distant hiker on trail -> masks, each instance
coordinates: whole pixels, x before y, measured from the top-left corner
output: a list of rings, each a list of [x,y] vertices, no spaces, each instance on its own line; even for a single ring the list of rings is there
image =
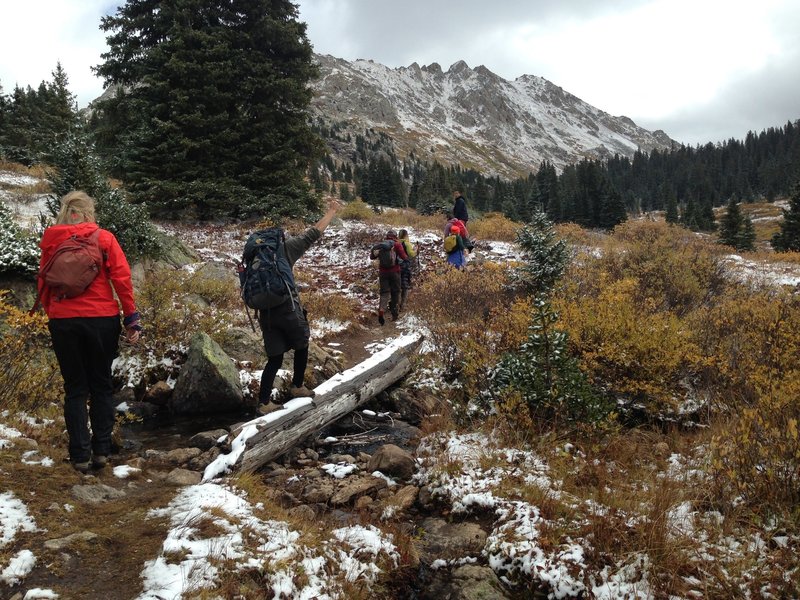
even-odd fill
[[[293,348],[293,375],[289,394],[291,398],[312,397],[315,393],[304,386],[304,376],[308,361],[308,351],[310,332],[306,311],[301,304],[294,280],[292,270],[295,263],[320,237],[335,215],[339,207],[339,202],[331,201],[327,211],[317,223],[300,235],[285,238],[282,228],[273,227],[254,233],[248,238],[243,258],[243,269],[240,273],[245,301],[256,310],[268,359],[262,374],[259,393],[260,412],[265,413],[278,409],[280,405],[271,401],[274,379],[283,362],[285,352]],[[259,283],[258,263],[273,265],[280,271],[281,288],[276,294],[261,288],[261,293],[251,293],[251,281],[256,287]],[[278,298],[274,301],[264,300],[265,304],[259,304],[259,298],[271,295]]]
[[[401,294],[399,306],[399,311],[403,311],[409,290],[412,286],[412,277],[415,265],[418,265],[417,258],[417,253],[415,248],[409,238],[407,230],[401,229],[397,235],[408,257],[408,260],[402,261],[400,274],[401,278]]]
[[[457,268],[462,269],[466,263],[466,248],[462,234],[463,228],[457,224],[452,224],[448,232],[445,236],[443,242],[444,249],[447,256],[447,262]]]
[[[401,292],[401,268],[400,261],[407,261],[408,257],[403,245],[398,239],[397,233],[393,230],[389,230],[383,241],[373,246],[370,253],[370,258],[379,260],[379,291],[380,295],[378,315],[378,320],[381,325],[385,324],[385,312],[388,307],[394,321],[398,318]]]
[[[46,229],[40,242],[41,256],[38,283],[38,299],[48,317],[48,328],[64,384],[64,416],[69,440],[68,447],[70,463],[79,473],[88,473],[91,466],[102,469],[107,463],[112,447],[112,430],[115,418],[111,365],[117,355],[120,333],[124,324],[127,341],[137,343],[141,332],[140,316],[135,307],[130,266],[114,234],[96,225],[94,200],[83,191],[73,191],[63,196],[55,225]],[[125,317],[120,325],[120,303]]]
[[[444,227],[443,236],[448,236],[453,226],[458,227],[458,232],[467,251],[471,252],[474,246],[464,221],[453,215],[453,211],[448,211],[446,215],[448,219]]]
[[[454,202],[454,206],[452,210],[453,215],[464,223],[466,224],[468,222],[469,218],[465,199],[464,198],[460,191],[453,191]]]

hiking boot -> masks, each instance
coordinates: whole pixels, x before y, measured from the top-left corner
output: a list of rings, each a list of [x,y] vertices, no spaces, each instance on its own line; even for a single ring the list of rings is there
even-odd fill
[[[378,313],[378,318],[379,324],[383,326],[385,323],[384,312],[383,310],[379,310]]]
[[[96,469],[102,469],[107,465],[108,461],[108,456],[104,455],[94,455],[92,459],[92,466]]]
[[[90,469],[90,465],[89,461],[81,462],[75,462],[71,462],[74,469],[79,472],[83,474],[88,474]]]
[[[292,386],[289,390],[289,394],[292,399],[299,398],[313,398],[315,395],[315,391],[311,390],[304,386],[296,387]]]
[[[283,409],[283,405],[270,402],[272,401],[262,404],[260,404],[256,410],[256,412],[263,416],[279,410]]]
[[[392,312],[392,321],[396,321],[399,317],[399,311],[397,312]]]

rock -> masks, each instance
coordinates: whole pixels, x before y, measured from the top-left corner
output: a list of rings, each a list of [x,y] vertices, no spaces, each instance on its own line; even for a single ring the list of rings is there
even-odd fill
[[[359,497],[376,492],[387,487],[385,479],[369,476],[364,477],[354,477],[348,478],[341,488],[336,491],[330,500],[331,505],[338,506],[349,504]]]
[[[145,459],[141,457],[136,457],[127,461],[127,465],[135,469],[139,469],[141,471],[145,469],[146,463]]]
[[[317,516],[313,508],[307,505],[301,505],[291,508],[288,512],[292,518],[304,521],[313,522],[317,520]]]
[[[302,493],[303,499],[307,502],[315,504],[320,503],[326,503],[330,500],[334,493],[335,489],[333,484],[325,482],[313,483],[306,486]]]
[[[447,560],[461,558],[468,556],[480,556],[486,542],[487,534],[480,526],[474,523],[449,523],[443,519],[433,518],[426,518],[422,525],[423,535],[419,542],[420,546],[420,556],[425,564],[431,564],[434,560],[441,559]]]
[[[169,399],[173,393],[173,389],[166,381],[158,381],[147,390],[143,398],[144,401],[160,406],[164,406],[168,404]]]
[[[320,460],[319,459],[319,453],[314,450],[315,449],[307,448],[305,451],[306,456],[310,459],[316,461]]]
[[[434,505],[432,494],[427,486],[422,486],[419,490],[417,499],[420,505],[423,509],[428,510],[432,509]]]
[[[412,455],[408,452],[393,444],[386,444],[380,448],[371,458],[367,467],[368,472],[379,471],[384,474],[399,477],[403,479],[408,479],[413,475],[416,464]]]
[[[373,505],[374,503],[373,499],[369,496],[362,496],[357,499],[354,504],[354,508],[357,510],[362,510],[367,509]]]
[[[205,451],[217,446],[220,439],[224,439],[227,435],[228,431],[224,429],[217,429],[209,431],[201,432],[196,434],[190,438],[188,445]]]
[[[141,419],[148,419],[157,415],[160,408],[159,406],[150,402],[137,401],[126,402],[127,409],[125,411]]]
[[[126,410],[130,410],[131,405],[136,402],[135,390],[131,387],[125,386],[113,394],[112,401],[115,407],[118,408],[122,405],[127,405]]]
[[[76,542],[90,542],[95,540],[98,536],[94,533],[85,530],[84,532],[72,534],[67,537],[47,540],[44,543],[45,548],[58,551],[62,550]]]
[[[198,448],[180,448],[167,452],[161,457],[162,461],[168,464],[177,466],[184,465],[201,454],[201,450]]]
[[[253,398],[246,403],[242,390],[238,372],[232,361],[219,345],[206,334],[201,332],[194,335],[191,341],[186,361],[182,367],[168,405],[172,412],[178,414],[197,414],[223,412],[253,408],[257,398]]]
[[[397,388],[388,395],[388,399],[385,406],[391,410],[400,414],[400,419],[416,426],[420,425],[424,418],[438,411],[439,401],[436,396],[427,391],[411,388]]]
[[[418,488],[413,485],[409,485],[402,488],[389,499],[389,503],[397,507],[402,510],[407,510],[413,506],[416,500],[418,493]]]
[[[231,357],[241,362],[248,362],[259,367],[263,367],[266,361],[262,335],[256,323],[256,332],[249,328],[235,327],[228,329],[221,344],[224,351]]]
[[[511,598],[510,592],[505,589],[497,576],[491,568],[485,566],[471,565],[465,565],[455,569],[451,572],[444,570],[437,571],[425,587],[425,589],[420,598],[424,600],[502,600]]]
[[[111,500],[121,498],[125,496],[125,492],[104,484],[96,484],[92,485],[77,485],[73,486],[71,493],[76,500],[92,504],[97,504]]]
[[[157,235],[159,243],[162,249],[161,255],[164,261],[173,267],[179,268],[192,263],[198,262],[201,259],[193,249],[176,237],[158,232]]]
[[[210,464],[222,453],[219,447],[214,447],[189,461],[187,465],[188,468],[195,471],[204,471],[206,467]]]
[[[169,472],[165,478],[166,483],[178,486],[196,485],[200,483],[202,479],[201,473],[180,468],[176,468]]]
[[[331,454],[327,459],[328,462],[335,464],[342,463],[353,464],[357,463],[356,459],[352,456],[348,454]]]

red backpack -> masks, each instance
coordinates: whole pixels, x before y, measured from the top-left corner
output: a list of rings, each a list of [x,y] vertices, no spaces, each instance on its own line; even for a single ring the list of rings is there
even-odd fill
[[[105,258],[104,254],[99,244],[99,238],[100,228],[85,236],[74,234],[60,243],[49,260],[40,268],[38,276],[43,283],[42,290],[46,286],[52,295],[58,300],[75,297],[83,293],[95,279],[101,268]],[[40,304],[42,294],[40,290],[32,312],[36,310]]]

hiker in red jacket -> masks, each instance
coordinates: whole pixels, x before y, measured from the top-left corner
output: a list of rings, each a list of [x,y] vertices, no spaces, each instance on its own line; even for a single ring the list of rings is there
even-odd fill
[[[393,321],[399,317],[401,286],[401,261],[407,261],[409,258],[402,243],[398,240],[397,231],[389,230],[385,237],[387,241],[393,242],[391,248],[394,257],[391,265],[384,265],[378,251],[373,248],[372,259],[379,258],[379,279],[380,297],[378,315],[378,320],[381,325],[385,325],[385,311],[388,305]]]
[[[74,469],[87,474],[91,465],[98,469],[105,466],[110,452],[114,413],[111,365],[118,352],[118,343],[122,327],[120,323],[120,303],[124,316],[123,323],[128,341],[136,344],[141,331],[140,318],[135,305],[129,264],[115,236],[95,223],[94,200],[83,191],[73,191],[63,197],[56,224],[46,229],[40,244],[41,252],[40,273],[60,244],[72,236],[87,237],[97,232],[96,243],[102,254],[102,266],[84,292],[74,297],[61,297],[39,277],[38,289],[42,305],[48,317],[48,327],[64,383],[64,416],[69,439],[69,457]],[[91,436],[87,424],[91,420]]]

